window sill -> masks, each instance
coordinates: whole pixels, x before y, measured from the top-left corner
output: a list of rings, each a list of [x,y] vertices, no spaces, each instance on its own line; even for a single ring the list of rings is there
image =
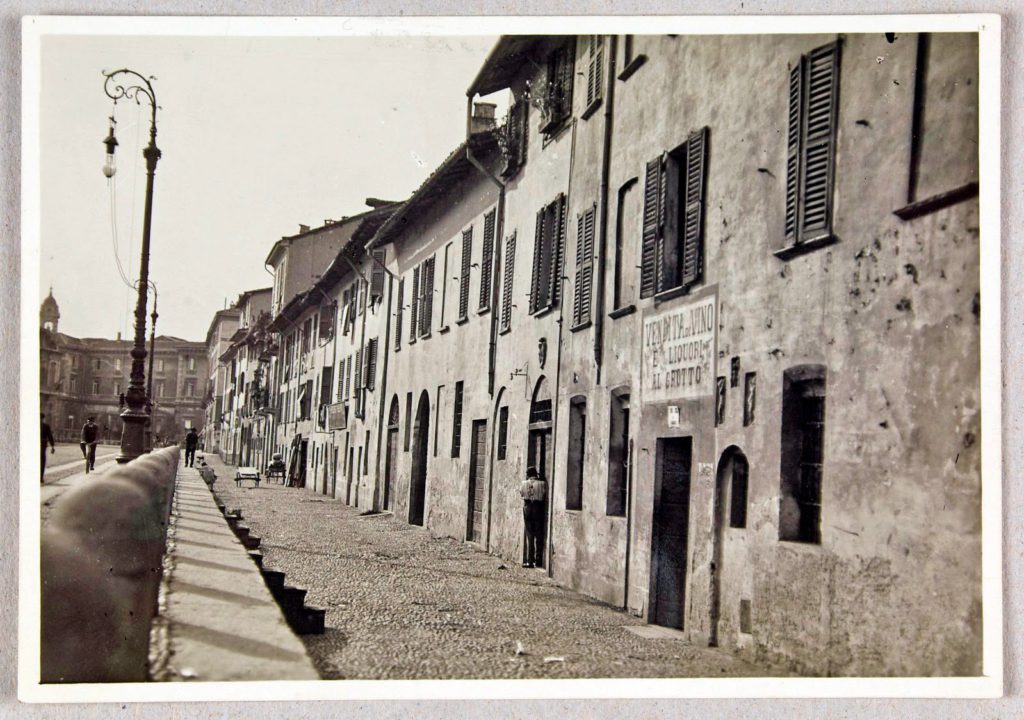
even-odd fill
[[[419,336],[419,339],[424,341],[430,338],[432,333],[428,332]]]
[[[977,196],[979,192],[979,186],[977,182],[970,182],[951,191],[937,194],[925,199],[913,202],[893,212],[902,220],[907,221],[939,210]]]
[[[639,54],[629,62],[617,76],[620,81],[625,81],[637,71],[647,60],[647,56],[643,54]]]
[[[460,317],[454,322],[458,325],[465,325],[469,320],[468,316],[462,316],[464,317]]]
[[[617,319],[632,314],[636,312],[636,307],[633,303],[626,306],[612,310],[608,313],[608,317],[612,319]]]
[[[566,507],[563,512],[575,515],[582,514],[582,508],[572,508]]]
[[[588,328],[593,324],[591,320],[586,321],[581,323],[570,327],[570,332],[576,332],[581,331]]]
[[[583,121],[588,119],[602,106],[602,98],[599,97],[594,99],[581,114],[580,117]]]
[[[823,236],[804,241],[800,243],[777,250],[773,254],[779,259],[784,261],[805,254],[809,253],[821,248],[837,243],[839,239],[834,234],[830,233]]]
[[[661,291],[653,296],[655,305],[669,301],[681,296],[689,294],[692,289],[698,284],[696,283],[689,285],[681,285]]]
[[[482,316],[488,314],[490,311],[490,307],[486,306],[478,308],[476,312],[478,316]]]
[[[536,318],[540,318],[545,316],[551,313],[557,309],[558,305],[555,303],[531,312],[531,316]]]
[[[438,329],[439,334],[444,334],[449,332],[450,330],[450,326],[446,324],[441,327]]]
[[[499,329],[499,335],[506,335],[510,333],[511,332],[511,328],[512,327],[509,326]]]

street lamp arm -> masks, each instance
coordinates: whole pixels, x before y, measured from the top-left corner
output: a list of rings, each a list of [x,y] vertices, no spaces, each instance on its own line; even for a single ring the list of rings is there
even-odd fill
[[[115,101],[122,99],[130,99],[140,103],[140,94],[147,99],[151,107],[152,123],[155,128],[157,104],[155,92],[150,80],[134,70],[123,68],[110,72],[102,72],[105,78],[104,89],[106,95]],[[125,75],[139,79],[144,84],[127,84],[131,81],[123,81],[114,79],[121,75]]]

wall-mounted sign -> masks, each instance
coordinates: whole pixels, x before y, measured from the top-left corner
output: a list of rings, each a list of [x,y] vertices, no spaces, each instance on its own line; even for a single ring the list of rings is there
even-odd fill
[[[754,423],[756,402],[756,372],[748,372],[745,377],[744,406],[744,412],[743,425],[748,426]]]
[[[700,483],[709,485],[713,484],[714,478],[714,465],[711,463],[698,463],[698,480]]]
[[[676,428],[680,426],[680,410],[679,406],[669,406],[667,413],[667,423],[669,428]]]
[[[345,403],[335,403],[327,406],[328,430],[338,430],[345,429],[347,425],[347,415],[345,407]]]
[[[673,304],[670,308],[645,316],[642,341],[642,391],[644,401],[660,401],[706,397],[713,396],[715,389],[714,358],[717,330],[716,295],[712,294],[683,305]]]

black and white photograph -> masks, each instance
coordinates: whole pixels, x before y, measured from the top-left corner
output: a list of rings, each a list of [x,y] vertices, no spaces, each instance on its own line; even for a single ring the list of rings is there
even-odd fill
[[[22,291],[21,506],[19,697],[30,702],[416,697],[1000,696],[1003,685],[1000,375],[999,18],[991,14],[827,18],[160,18],[40,17],[23,19]]]

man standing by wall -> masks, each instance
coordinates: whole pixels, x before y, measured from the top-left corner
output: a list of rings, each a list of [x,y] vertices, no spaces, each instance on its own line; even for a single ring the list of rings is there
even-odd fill
[[[95,469],[95,465],[96,447],[98,443],[98,427],[93,416],[89,416],[85,425],[83,425],[80,445],[84,456],[87,461],[86,473]]]
[[[546,492],[546,482],[540,478],[537,470],[533,465],[527,468],[527,477],[521,484],[520,492],[524,502],[524,519],[526,543],[523,566],[531,568],[538,566],[541,561],[541,538],[543,533],[544,507]]]
[[[51,428],[45,420],[45,414],[41,414],[41,483],[45,474],[46,458],[46,453],[47,443],[50,447],[51,454],[55,452],[55,443]]]

